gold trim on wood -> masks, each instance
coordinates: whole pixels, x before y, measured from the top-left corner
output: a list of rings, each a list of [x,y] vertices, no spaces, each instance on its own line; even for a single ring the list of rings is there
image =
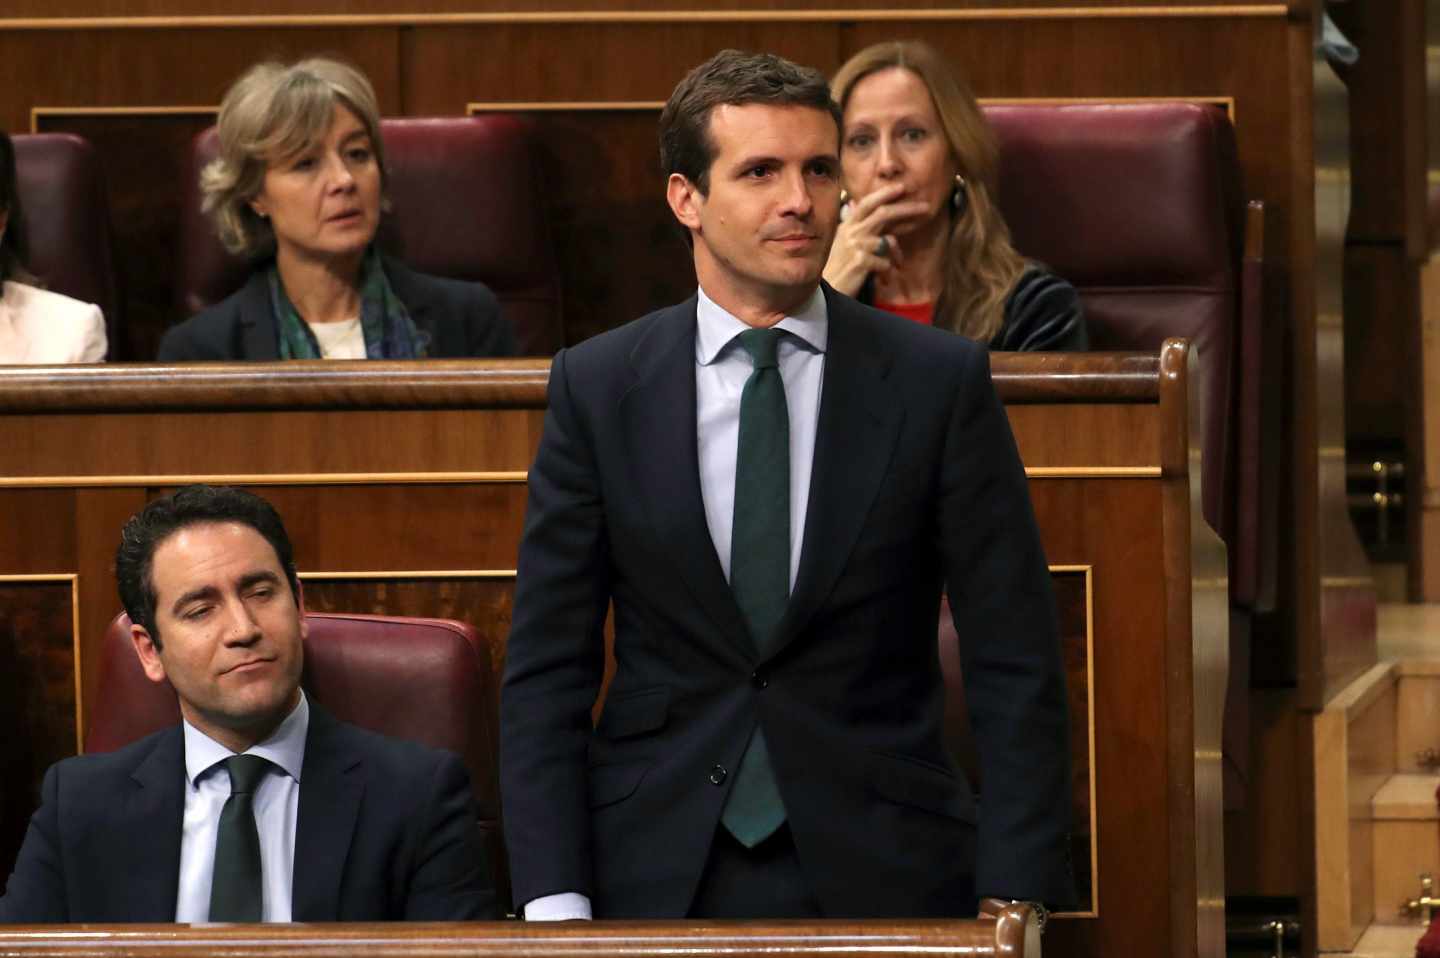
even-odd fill
[[[620,112],[660,112],[664,106],[664,101],[491,101],[466,103],[465,115],[473,115],[484,112],[581,112],[588,111],[601,112],[605,111]]]
[[[1162,468],[1158,466],[1059,466],[1055,467],[1025,467],[1025,473],[1028,478],[1158,478],[1162,476]]]
[[[1144,97],[991,97],[978,99],[981,105],[1120,105],[1162,103],[1188,103],[1222,108],[1233,125],[1235,121],[1235,99],[1231,96],[1148,96]],[[465,115],[490,112],[660,112],[664,105],[663,101],[488,101],[466,103]]]
[[[1285,19],[1288,14],[1286,3],[1233,5],[1062,7],[937,9],[702,10],[608,11],[591,10],[405,14],[228,15],[12,18],[0,19],[0,30],[106,30],[297,27],[301,28],[608,24],[804,23],[1089,20],[1143,19]]]
[[[0,583],[69,583],[72,617],[72,648],[76,730],[76,754],[83,754],[84,712],[81,651],[80,643],[79,575],[75,573],[36,574],[0,574]]]
[[[344,485],[369,484],[422,485],[480,483],[503,484],[522,484],[527,481],[528,471],[493,471],[481,472],[308,473],[189,475],[50,476],[26,477],[0,477],[0,488],[43,488],[54,487],[77,488],[178,486],[199,483],[218,485]]]
[[[1089,752],[1090,834],[1091,908],[1087,911],[1057,912],[1056,917],[1077,918],[1098,918],[1100,911],[1099,903],[1098,834],[1098,810],[1094,676],[1094,623],[1093,564],[1053,564],[1048,566],[1049,573],[1083,574],[1085,579],[1086,623],[1086,664],[1089,693],[1087,699],[1087,747]]]
[[[444,579],[451,578],[482,579],[500,579],[515,578],[518,570],[510,569],[498,569],[494,570],[458,570],[340,571],[298,572],[298,577],[303,581],[313,580],[320,581],[352,580],[356,581],[406,579]]]

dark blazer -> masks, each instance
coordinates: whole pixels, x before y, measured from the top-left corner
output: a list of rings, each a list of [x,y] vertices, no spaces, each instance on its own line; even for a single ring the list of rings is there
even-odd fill
[[[1064,674],[1049,578],[1013,437],[990,381],[987,351],[968,339],[896,319],[826,288],[829,336],[801,564],[773,652],[757,656],[708,534],[698,476],[694,298],[563,351],[553,361],[543,435],[532,471],[502,695],[501,765],[505,828],[516,904],[565,890],[589,894],[597,917],[682,916],[690,906],[729,786],[752,727],[762,722],[804,874],[827,916],[974,916],[976,892],[1069,905],[1073,894],[1068,862],[1068,742]],[[942,743],[943,682],[936,651],[941,584],[947,585],[961,642],[966,688],[985,788],[980,802]],[[589,720],[604,666],[603,622],[613,600],[616,671],[597,728]]]
[[[416,272],[391,257],[383,257],[384,270],[395,294],[406,307],[418,329],[430,335],[428,358],[476,358],[512,356],[516,350],[513,331],[501,315],[495,295],[483,284],[446,279]],[[239,291],[164,332],[158,352],[158,361],[235,360],[275,361],[279,359],[279,340],[265,269],[256,269]]]
[[[1047,351],[1082,352],[1090,349],[1087,323],[1079,294],[1069,281],[1032,262],[1025,270],[1010,291],[1005,301],[1003,324],[987,345],[993,351]],[[867,278],[857,297],[862,303],[874,304],[874,280]]]
[[[301,781],[294,854],[292,913],[294,921],[461,920],[499,917],[480,843],[468,773],[454,754],[382,736],[336,720],[312,701]],[[185,782],[183,733],[178,724],[115,752],[65,759],[46,772],[41,805],[32,820],[0,908],[0,922],[170,922],[175,920]]]

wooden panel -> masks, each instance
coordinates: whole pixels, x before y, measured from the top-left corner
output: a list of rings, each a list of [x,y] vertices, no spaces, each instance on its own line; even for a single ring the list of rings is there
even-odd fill
[[[1440,714],[1440,674],[1412,674],[1402,662],[1397,702],[1396,771],[1405,772],[1433,771],[1433,766],[1427,767],[1420,765],[1422,754],[1430,750],[1440,755],[1440,723],[1435,720]]]
[[[489,676],[496,682],[485,690],[486,700],[495,708],[491,718],[492,728],[498,728],[499,678],[503,673],[505,640],[509,633],[514,587],[513,574],[503,577],[484,577],[461,574],[408,578],[403,574],[383,573],[358,579],[346,578],[344,574],[301,572],[306,611],[449,618],[474,625],[490,653],[492,668]]]
[[[36,477],[239,476],[271,474],[343,473],[471,472],[488,463],[489,471],[525,471],[533,454],[527,446],[529,412],[501,412],[479,424],[461,411],[401,411],[382,413],[359,410],[348,413],[299,412],[118,414],[107,418],[106,431],[95,430],[93,417],[84,414],[47,416],[7,430],[8,449],[0,452],[0,463],[9,484]],[[115,444],[116,434],[137,437],[135,443]]]
[[[1407,920],[1401,918],[1400,906],[1404,901],[1419,896],[1419,875],[1426,874],[1435,875],[1440,872],[1440,829],[1433,818],[1428,821],[1381,821],[1374,823],[1374,851],[1375,857],[1373,906],[1377,921],[1391,923]]]
[[[22,840],[37,797],[41,775],[51,764],[77,751],[74,581],[72,577],[58,576],[46,580],[24,581],[0,574],[0,727],[5,729],[5,745],[0,748],[0,871],[7,873]]]
[[[1095,912],[1099,905],[1097,881],[1098,853],[1093,817],[1095,781],[1093,775],[1095,734],[1092,710],[1093,650],[1091,581],[1089,568],[1075,571],[1055,571],[1052,576],[1057,604],[1067,680],[1067,691],[1070,710],[1071,762],[1072,859],[1078,896],[1077,912]]]
[[[548,209],[561,277],[566,343],[572,344],[666,304],[683,300],[695,291],[692,257],[660,188],[656,122],[658,111],[586,110],[532,114],[545,177],[548,184]]]

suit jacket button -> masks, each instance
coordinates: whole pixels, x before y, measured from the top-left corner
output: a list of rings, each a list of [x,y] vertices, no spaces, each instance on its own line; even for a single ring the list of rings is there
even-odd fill
[[[762,671],[756,670],[751,677],[752,685],[758,689],[764,689],[768,687],[768,677]]]
[[[712,769],[709,775],[709,781],[714,785],[719,786],[725,781],[728,773],[726,769],[720,765],[715,765]]]

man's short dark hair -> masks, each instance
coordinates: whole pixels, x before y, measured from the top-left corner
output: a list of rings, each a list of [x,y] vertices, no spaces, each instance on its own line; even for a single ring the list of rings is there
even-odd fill
[[[196,484],[185,487],[149,503],[125,523],[116,555],[116,574],[121,601],[132,622],[145,628],[158,650],[160,637],[155,621],[156,592],[151,576],[153,555],[157,547],[171,535],[189,526],[207,523],[239,523],[253,528],[273,547],[292,589],[292,596],[298,600],[299,584],[293,561],[293,549],[279,514],[268,501],[243,489]]]
[[[679,173],[696,186],[702,195],[708,195],[708,173],[717,153],[709,131],[710,114],[716,106],[758,104],[810,107],[831,114],[839,134],[842,112],[832,98],[827,80],[820,72],[774,55],[725,49],[689,72],[676,86],[662,112],[659,127],[661,165],[666,175]]]

